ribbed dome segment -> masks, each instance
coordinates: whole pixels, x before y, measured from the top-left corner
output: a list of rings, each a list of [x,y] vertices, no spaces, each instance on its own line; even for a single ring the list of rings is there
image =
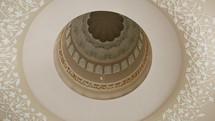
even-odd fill
[[[90,18],[87,22],[89,26],[89,31],[95,39],[98,39],[103,42],[109,41],[113,41],[114,39],[115,38],[120,36],[120,32],[121,32],[124,26],[123,25],[123,18],[119,14],[111,12],[101,11],[97,11],[99,12],[93,12],[90,14]]]

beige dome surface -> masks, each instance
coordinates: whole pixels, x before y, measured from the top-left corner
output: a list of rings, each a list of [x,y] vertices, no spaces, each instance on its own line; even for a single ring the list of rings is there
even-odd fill
[[[125,16],[116,13],[104,11],[94,11],[96,12],[87,13],[77,17],[68,23],[63,29],[59,35],[56,44],[55,51],[54,49],[55,57],[55,64],[58,72],[64,82],[72,89],[78,93],[87,97],[98,99],[110,99],[122,96],[132,91],[142,83],[149,72],[152,58],[152,55],[150,43],[146,35],[142,29],[132,20]]]

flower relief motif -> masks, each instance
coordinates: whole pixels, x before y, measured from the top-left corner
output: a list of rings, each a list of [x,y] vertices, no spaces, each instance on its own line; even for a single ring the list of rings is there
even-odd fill
[[[22,91],[19,86],[20,84],[20,80],[18,72],[16,72],[17,57],[17,46],[16,48],[17,41],[17,37],[22,33],[25,28],[26,24],[25,24],[29,17],[31,13],[36,11],[44,4],[44,0],[1,0],[0,5],[0,115],[5,117],[1,117],[1,120],[6,121],[22,121],[31,120],[44,121],[48,119],[41,113],[34,110],[36,109],[31,108],[31,102],[27,96]]]
[[[214,76],[215,72],[215,48],[211,45],[215,45],[215,20],[209,17],[204,15],[204,0],[153,0],[157,5],[165,10],[167,10],[175,24],[177,25],[178,29],[184,33],[185,45],[186,54],[188,59],[186,68],[185,79],[186,83],[184,89],[180,90],[178,95],[176,104],[174,104],[172,108],[167,109],[163,114],[163,118],[162,121],[192,121],[204,116],[206,115],[199,109],[203,106],[209,102],[214,102],[214,97],[211,95],[214,94],[215,86]]]

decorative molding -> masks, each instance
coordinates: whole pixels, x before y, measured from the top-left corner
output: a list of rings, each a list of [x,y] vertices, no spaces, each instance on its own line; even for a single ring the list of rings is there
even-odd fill
[[[122,15],[120,15],[123,20],[123,23],[119,24],[123,26],[123,28],[120,32],[119,36],[114,38],[112,41],[109,41],[101,42],[105,40],[103,40],[95,39],[92,34],[93,33],[89,32],[90,27],[88,24],[89,19],[90,21],[90,17],[93,12],[89,13],[87,13],[79,16],[74,19],[70,22],[71,26],[70,28],[66,27],[65,28],[67,32],[70,31],[70,37],[72,42],[68,42],[69,44],[72,43],[75,49],[85,60],[90,61],[97,64],[99,63],[102,65],[112,64],[122,60],[129,54],[133,52],[137,44],[140,37],[139,33],[140,29],[140,28],[135,22],[128,18]],[[96,30],[99,34],[98,28],[102,28],[103,27],[96,26]],[[110,30],[111,29],[118,30],[114,27],[116,26],[111,26]],[[69,37],[69,34],[66,33],[65,37]],[[118,23],[120,22],[114,22],[114,24]],[[96,15],[100,15],[98,12]],[[111,32],[112,34],[115,32]],[[103,36],[104,32],[102,35]]]
[[[148,61],[150,52],[149,51],[150,48],[148,44],[146,44],[145,52],[142,61],[135,71],[131,74],[125,78],[121,80],[115,82],[107,83],[98,83],[90,81],[87,80],[77,74],[69,65],[65,59],[65,57],[63,51],[63,39],[61,38],[65,38],[63,36],[66,31],[62,31],[59,36],[58,39],[59,37],[56,48],[57,50],[57,56],[61,65],[65,70],[68,74],[70,78],[74,80],[76,82],[84,87],[90,88],[96,90],[113,90],[118,88],[123,87],[129,84],[130,83],[139,76],[146,66]],[[96,65],[89,63],[87,63],[86,69],[89,70],[94,70],[95,72],[96,73],[101,74],[103,73],[103,69],[100,65]],[[110,68],[108,65],[107,68]],[[123,65],[122,63],[121,65]],[[126,61],[127,63],[127,60]]]
[[[139,47],[134,48],[134,49],[130,56],[126,59],[114,64],[119,64],[121,65],[118,71],[114,71],[113,66],[115,65],[101,65],[94,63],[86,58],[87,57],[83,57],[76,48],[75,45],[75,43],[71,40],[72,36],[70,30],[71,32],[71,26],[70,28],[71,22],[62,30],[65,31],[66,44],[68,49],[68,51],[74,61],[75,62],[81,66],[83,68],[88,71],[99,74],[111,74],[119,72],[129,67],[135,60],[138,57],[142,50],[142,48],[145,48],[145,45],[143,44],[147,37],[146,36],[142,29],[140,29],[139,38],[138,36],[137,45]],[[110,66],[110,72],[106,73],[103,70],[108,67],[105,66]],[[90,66],[93,69],[89,69],[89,66],[84,66],[89,64],[87,63],[91,63],[88,65],[92,65],[93,63],[93,66]],[[63,37],[59,39],[64,39],[64,37]]]

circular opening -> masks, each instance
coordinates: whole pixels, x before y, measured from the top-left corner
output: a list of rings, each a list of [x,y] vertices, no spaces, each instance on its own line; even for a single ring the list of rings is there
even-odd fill
[[[87,22],[89,26],[89,31],[95,39],[97,39],[101,41],[102,42],[110,41],[110,42],[114,40],[114,38],[119,37],[122,30],[124,26],[123,25],[123,17],[116,13],[104,11],[95,11],[97,12],[92,12],[90,15],[90,17]]]
[[[55,58],[54,58],[57,71],[64,82],[72,89],[78,93],[85,96],[90,98],[101,99],[110,99],[120,97],[127,94],[139,86],[143,82],[147,75],[150,69],[152,59],[152,55],[150,43],[145,33],[139,25],[129,18],[120,14],[112,12],[104,11],[95,11],[78,16],[67,24],[60,33],[57,39],[55,48],[54,52]]]

